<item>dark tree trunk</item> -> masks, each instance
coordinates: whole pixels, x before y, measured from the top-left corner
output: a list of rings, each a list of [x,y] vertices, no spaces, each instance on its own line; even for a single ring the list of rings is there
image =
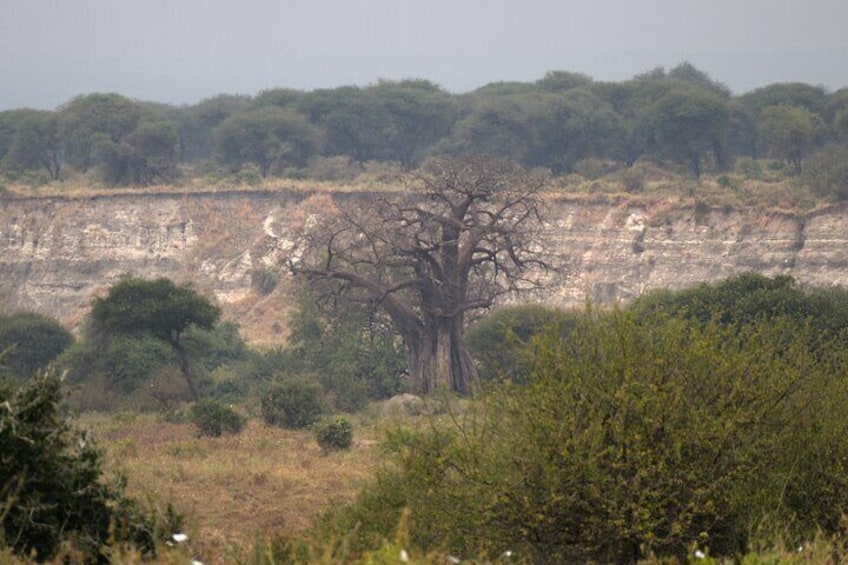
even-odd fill
[[[700,178],[701,174],[701,163],[700,154],[696,152],[691,156],[690,165],[692,173],[695,178]]]
[[[186,381],[193,401],[197,402],[200,398],[196,385],[194,381],[191,369],[190,357],[188,351],[179,343],[172,343],[171,344],[175,351],[177,356],[181,371]]]
[[[461,320],[449,318],[439,318],[416,334],[404,337],[410,376],[416,389],[422,394],[426,394],[444,389],[462,394],[469,394],[477,375],[475,366],[465,344]]]

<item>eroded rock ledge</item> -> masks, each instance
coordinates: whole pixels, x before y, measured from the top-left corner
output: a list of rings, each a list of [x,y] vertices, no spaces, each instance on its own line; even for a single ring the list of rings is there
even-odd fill
[[[333,206],[344,207],[350,199],[373,198],[368,192],[250,191],[98,195],[93,197],[39,197],[7,199],[0,202],[0,299],[5,308],[25,308],[52,315],[73,326],[79,325],[93,297],[123,275],[167,276],[179,281],[192,281],[200,290],[216,295],[227,316],[241,323],[247,335],[257,341],[273,341],[290,300],[284,261],[294,248],[293,233],[313,215]],[[549,201],[549,244],[567,259],[568,274],[544,300],[562,306],[581,306],[588,300],[605,304],[632,299],[651,288],[679,288],[752,270],[768,275],[791,274],[806,285],[848,284],[848,206],[837,205],[802,215],[745,210],[674,207],[653,208],[631,203],[593,203],[565,197]],[[281,283],[269,293],[269,274]]]

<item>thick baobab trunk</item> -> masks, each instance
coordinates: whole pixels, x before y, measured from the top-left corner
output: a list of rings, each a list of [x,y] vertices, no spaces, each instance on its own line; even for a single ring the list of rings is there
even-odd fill
[[[420,393],[425,394],[444,389],[462,394],[470,394],[473,381],[476,379],[476,369],[465,344],[462,329],[456,320],[442,318],[435,321],[434,325],[427,327],[414,336],[406,336],[405,341],[410,375],[416,388]]]

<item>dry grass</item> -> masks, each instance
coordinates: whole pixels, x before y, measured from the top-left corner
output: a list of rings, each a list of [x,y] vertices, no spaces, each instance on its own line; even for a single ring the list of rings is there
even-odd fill
[[[83,176],[51,182],[43,185],[33,186],[17,183],[4,183],[6,197],[28,198],[32,197],[82,199],[100,196],[154,194],[179,194],[229,192],[291,192],[295,193],[324,192],[390,191],[396,189],[397,185],[364,176],[355,180],[342,182],[305,179],[268,178],[254,184],[245,184],[228,180],[211,182],[201,177],[192,177],[172,184],[137,187],[115,187],[107,186]]]
[[[193,425],[163,422],[153,414],[120,413],[114,414],[91,413],[82,415],[77,425],[89,431],[106,453],[106,468],[109,473],[123,472],[129,480],[129,494],[163,507],[169,502],[187,516],[194,550],[205,556],[204,563],[231,562],[238,556],[244,556],[256,540],[281,532],[296,533],[308,527],[315,516],[330,505],[349,501],[371,476],[378,461],[375,438],[380,434],[379,426],[360,417],[354,420],[356,445],[349,451],[324,453],[317,445],[311,431],[285,430],[265,425],[258,419],[251,419],[242,434],[217,438],[199,437]]]

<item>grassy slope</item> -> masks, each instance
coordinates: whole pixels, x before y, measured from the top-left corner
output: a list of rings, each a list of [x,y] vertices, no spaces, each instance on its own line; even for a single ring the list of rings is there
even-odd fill
[[[128,478],[130,494],[163,507],[170,502],[187,517],[194,550],[205,556],[217,556],[224,562],[243,556],[255,540],[282,531],[295,534],[309,526],[313,517],[331,504],[351,500],[360,486],[371,477],[378,458],[375,446],[381,427],[373,413],[354,419],[355,445],[350,451],[323,453],[309,430],[286,430],[265,425],[254,417],[240,435],[217,438],[199,437],[193,425],[163,422],[153,414],[117,414],[85,413],[76,424],[89,431],[106,453],[106,467],[109,472],[124,472]]]

